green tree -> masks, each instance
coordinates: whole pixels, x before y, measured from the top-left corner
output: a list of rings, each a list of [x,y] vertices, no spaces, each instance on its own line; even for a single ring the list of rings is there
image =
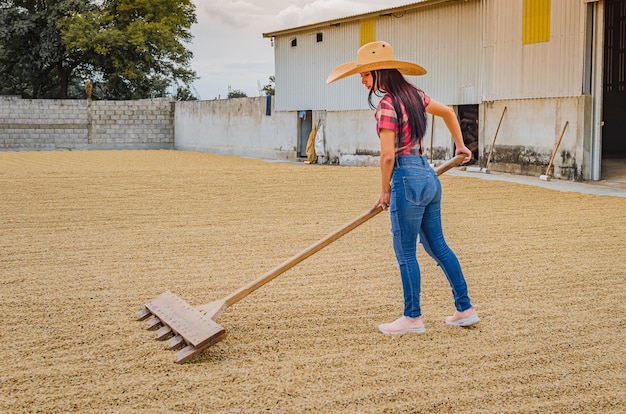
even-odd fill
[[[67,81],[64,85],[59,81],[72,65],[64,55],[63,44],[60,33],[56,26],[57,21],[65,15],[68,10],[82,10],[86,3],[80,0],[40,1],[26,0],[20,1],[0,0],[0,94],[15,94],[29,98],[52,97],[62,97],[67,88]]]
[[[240,90],[234,89],[235,90],[230,90],[228,93],[228,98],[240,98],[247,97],[247,94],[244,92]]]
[[[83,96],[73,85],[81,85],[87,80],[92,81],[95,99],[131,99],[164,96],[173,85],[190,84],[197,76],[188,66],[193,55],[182,44],[191,40],[190,26],[196,22],[195,7],[190,0],[94,0],[20,1],[0,0],[0,72],[0,92],[38,98]]]
[[[273,75],[269,77],[269,82],[268,84],[263,86],[262,91],[264,91],[265,95],[275,95],[275,75],[274,77]]]
[[[179,101],[193,101],[198,100],[198,96],[194,95],[190,88],[188,87],[179,86],[177,89],[176,98]]]

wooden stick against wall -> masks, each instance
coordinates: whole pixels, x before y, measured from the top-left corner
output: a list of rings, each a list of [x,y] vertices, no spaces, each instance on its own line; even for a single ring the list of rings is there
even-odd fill
[[[433,164],[433,146],[434,130],[435,116],[433,115],[430,116],[432,117],[431,124],[431,128],[430,147],[430,163]]]
[[[504,115],[507,109],[506,105],[504,108],[497,127],[492,143],[486,164],[484,170],[483,168],[483,172],[488,173],[489,173],[489,166],[494,148],[495,146],[496,139],[501,125]]]
[[[563,137],[566,129],[568,125],[569,121],[566,121],[564,125],[558,140],[552,154],[550,161],[546,170],[545,175],[540,175],[540,179],[544,181],[549,181],[551,180],[551,176],[549,173],[553,162]]]

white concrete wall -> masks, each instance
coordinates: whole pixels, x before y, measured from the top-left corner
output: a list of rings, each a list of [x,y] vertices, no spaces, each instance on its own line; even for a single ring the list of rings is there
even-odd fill
[[[360,110],[358,111],[348,111],[326,112],[326,122],[322,122],[326,125],[326,146],[331,160],[337,159],[339,164],[346,165],[377,165],[380,146],[376,130],[376,123],[373,110]],[[451,155],[453,140],[445,124],[440,118],[435,120],[433,129],[432,116],[428,116],[428,122],[426,134],[424,138],[425,155],[431,158],[431,145],[433,149],[432,156],[433,161],[448,159]]]
[[[569,122],[553,164],[553,177],[573,180],[588,179],[591,99],[588,95],[576,97],[508,100],[482,103],[479,108],[479,165],[485,166],[503,108],[507,105],[507,111],[503,119],[489,166],[491,170],[526,175],[542,175],[545,171],[565,121]],[[270,116],[265,115],[265,97],[211,101],[176,102],[175,115],[175,149],[279,160],[295,160],[299,136],[297,112],[288,111],[272,112]],[[325,162],[344,165],[378,165],[379,146],[373,110],[355,110],[351,111],[313,111],[313,125],[320,120],[324,135]],[[424,143],[428,155],[435,162],[450,158],[453,151],[453,140],[444,122],[436,117],[433,130],[430,116]]]
[[[502,112],[506,105],[507,110],[503,119],[496,140],[490,166],[491,169],[519,174],[538,175],[544,174],[566,120],[568,124],[553,163],[555,178],[579,179],[583,178],[588,179],[589,153],[588,149],[591,133],[591,96],[578,96],[577,97],[536,99],[508,100],[493,102],[484,102],[481,106],[479,151],[481,155],[481,165],[485,165]]]
[[[170,103],[167,99],[106,102],[0,99],[0,150],[166,148],[278,160],[296,160],[299,137],[297,112],[275,111],[272,104],[270,116],[266,115],[266,97]],[[592,99],[589,95],[560,98],[526,99],[482,102],[479,108],[479,164],[485,166],[503,108],[507,107],[489,166],[491,170],[536,176],[544,174],[564,123],[569,122],[553,164],[553,177],[573,180],[590,179],[591,151],[591,119]],[[347,165],[378,165],[379,147],[373,109],[349,111],[313,111],[313,124],[321,123],[325,140],[325,162]],[[424,143],[427,155],[436,162],[452,157],[453,142],[444,122],[435,118],[434,137],[431,144],[432,118],[430,116]]]
[[[297,146],[297,115],[292,112],[274,112],[274,99],[270,116],[266,115],[266,97],[256,98],[242,98],[208,101],[189,101],[176,103],[174,121],[175,149],[258,158],[279,159],[295,159]]]
[[[373,111],[367,110],[326,112],[325,132],[326,146],[327,152],[331,160],[338,159],[340,164],[342,156],[357,156],[378,155],[379,146],[378,139],[375,129],[375,120],[373,115]]]

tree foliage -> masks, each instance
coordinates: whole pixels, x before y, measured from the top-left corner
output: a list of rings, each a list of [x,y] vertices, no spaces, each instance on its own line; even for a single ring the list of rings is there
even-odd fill
[[[196,95],[195,96],[189,87],[179,86],[177,89],[176,97],[178,101],[194,101],[199,99]]]
[[[269,83],[263,86],[262,90],[265,94],[266,95],[275,95],[275,76],[270,76],[269,79]]]
[[[56,27],[56,22],[63,14],[62,10],[66,7],[77,7],[81,4],[72,0],[52,2],[48,4],[41,1],[12,1],[0,0],[0,93],[21,95],[27,97],[54,96],[59,95],[61,86],[58,81],[59,73],[63,63],[63,45],[60,33]]]
[[[35,98],[51,98],[84,97],[82,86],[86,80],[93,84],[93,96],[97,99],[133,99],[167,95],[167,90],[173,87],[185,89],[197,76],[188,66],[193,54],[182,44],[191,40],[190,26],[196,22],[195,7],[190,0],[21,0],[0,0],[0,94],[14,94]]]
[[[240,98],[247,97],[247,94],[241,90],[233,89],[228,92],[228,98]]]

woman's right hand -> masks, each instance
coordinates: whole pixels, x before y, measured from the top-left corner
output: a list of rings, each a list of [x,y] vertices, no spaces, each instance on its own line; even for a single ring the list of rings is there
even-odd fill
[[[470,161],[472,157],[472,153],[471,150],[464,145],[462,147],[458,147],[458,145],[455,152],[455,155],[459,155],[464,154],[468,156],[463,160],[463,163],[466,163]]]

